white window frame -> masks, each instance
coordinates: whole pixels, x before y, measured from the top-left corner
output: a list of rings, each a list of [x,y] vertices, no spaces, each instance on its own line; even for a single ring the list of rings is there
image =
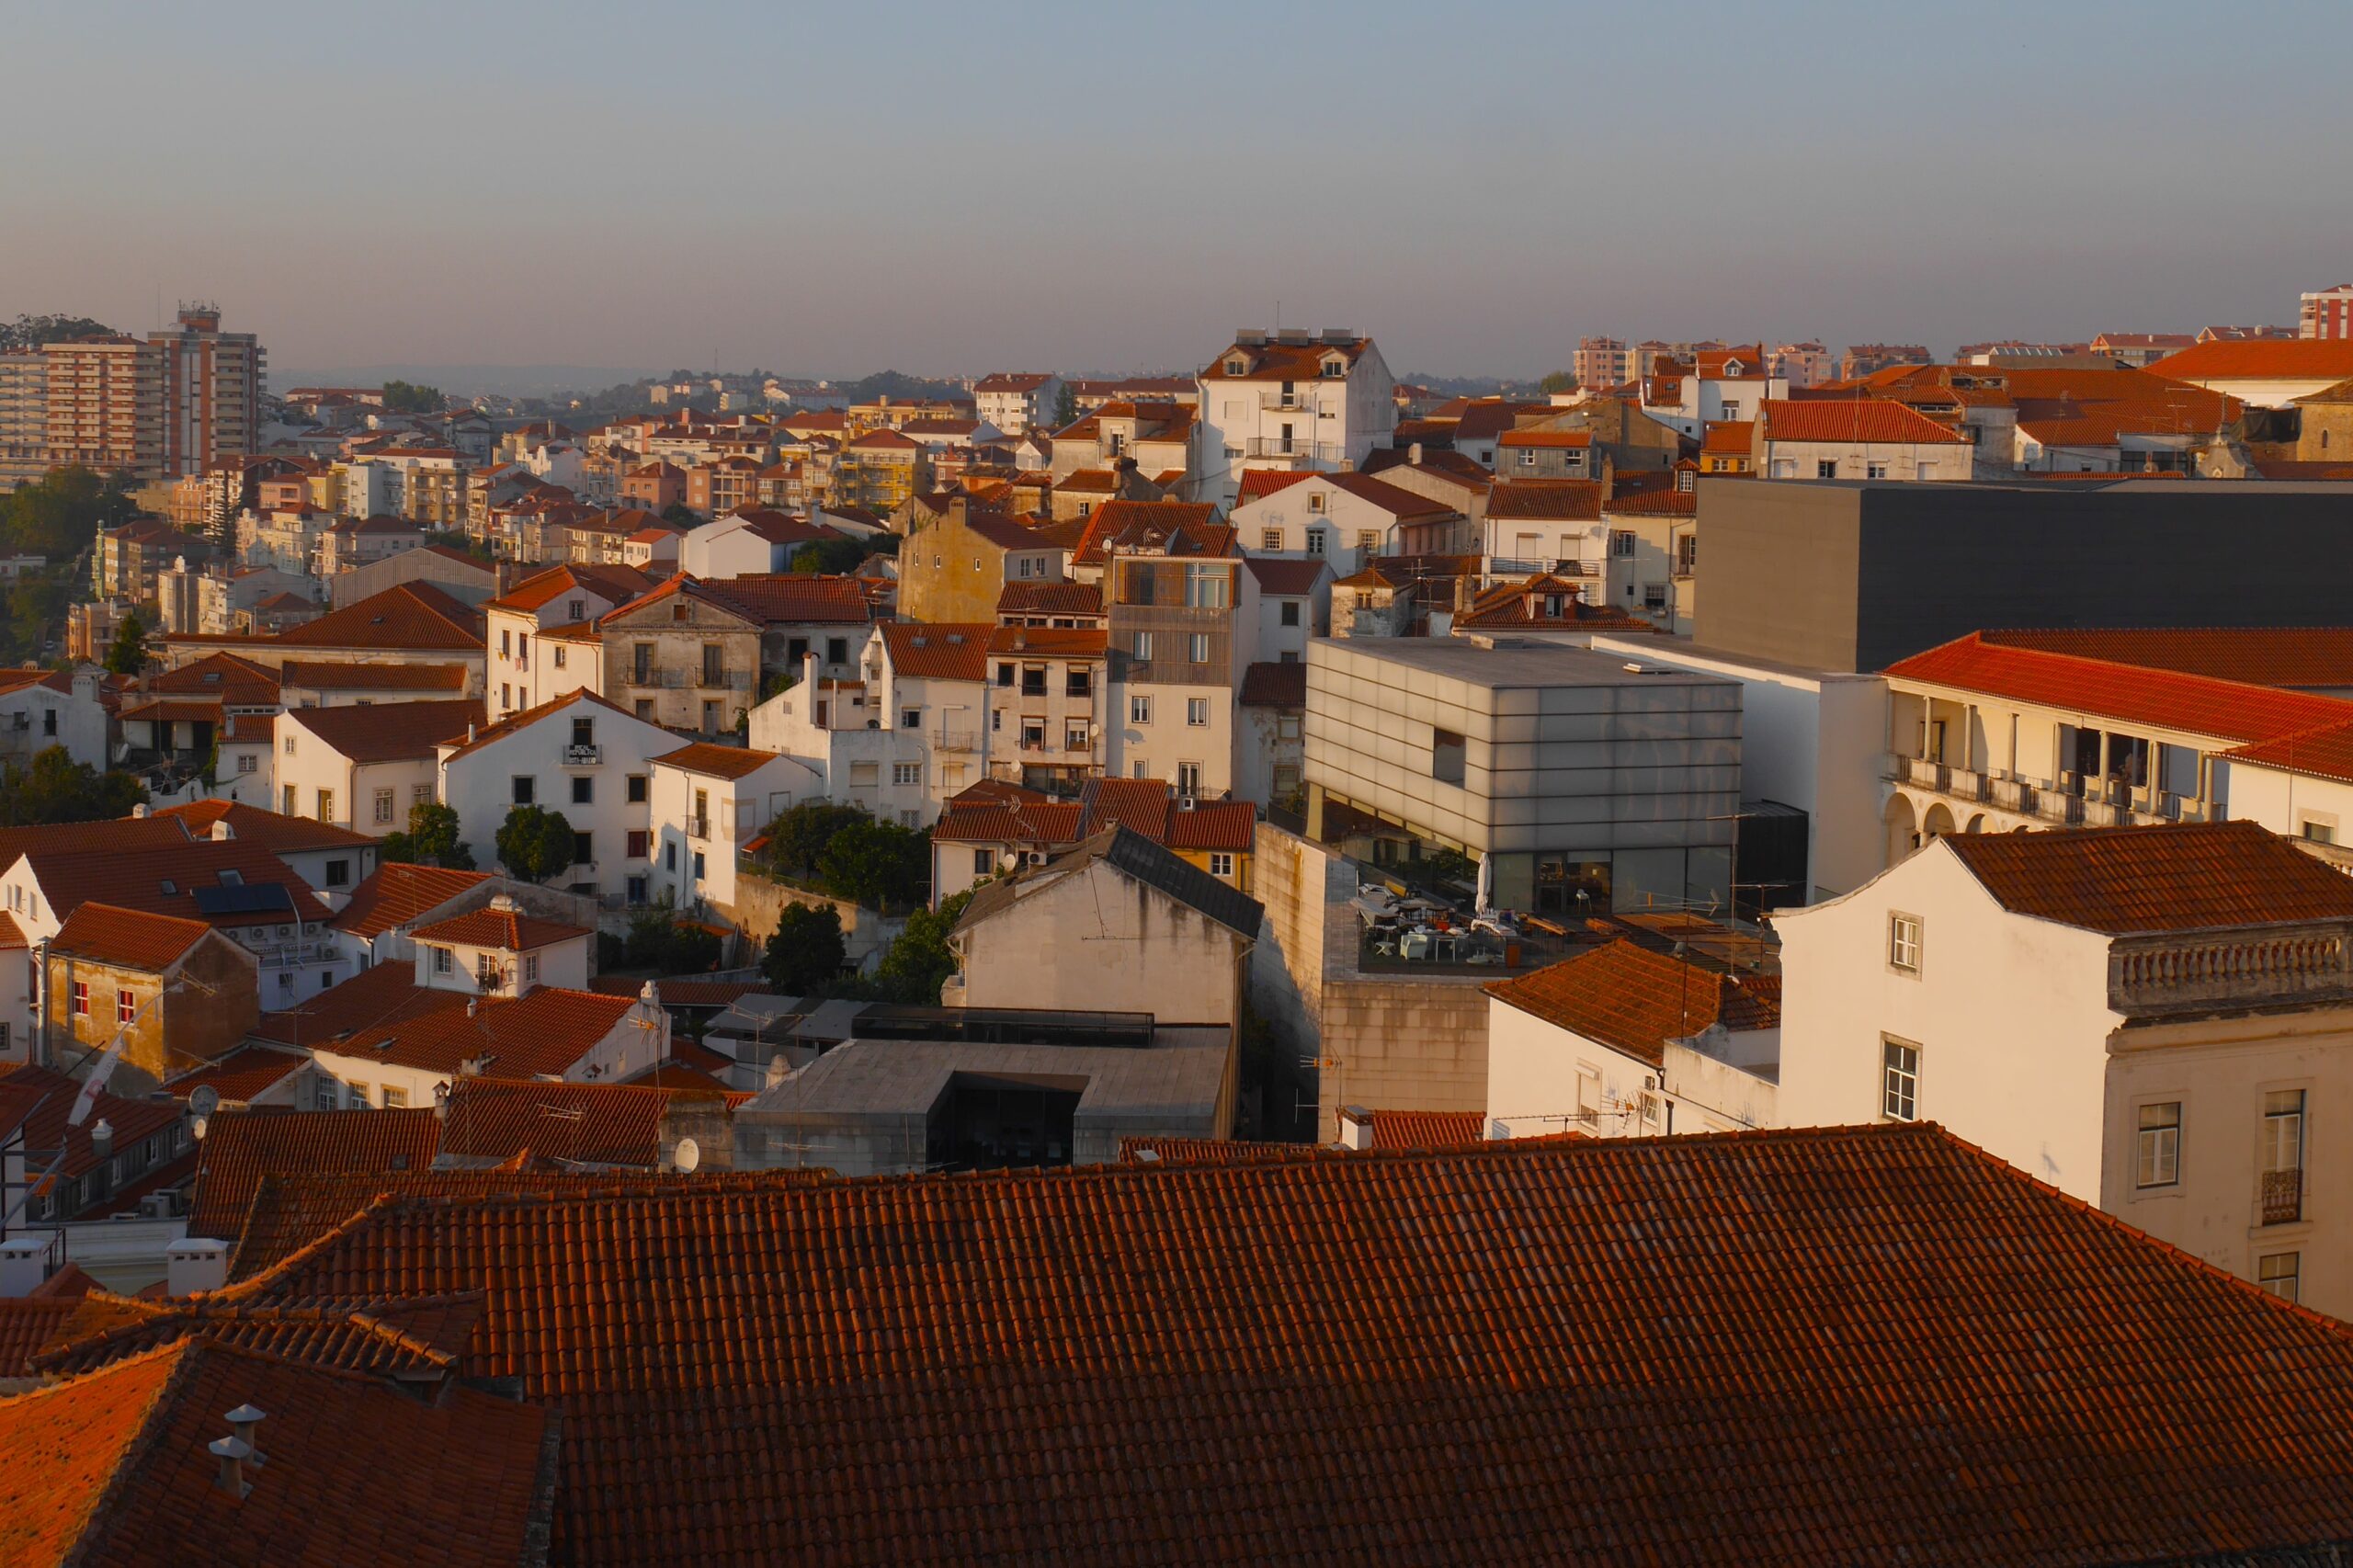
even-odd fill
[[[1917,978],[1921,971],[1924,923],[1918,915],[1892,910],[1888,915],[1886,960],[1891,970]]]
[[[2136,1191],[2159,1191],[2178,1187],[2183,1105],[2179,1099],[2144,1102],[2136,1110],[2134,1184]],[[2161,1117],[2169,1112],[2171,1120],[2151,1121],[2153,1112]]]
[[[1918,1102],[1922,1049],[1917,1042],[1885,1034],[1881,1035],[1881,1117],[1883,1120],[1910,1122],[1919,1119]]]

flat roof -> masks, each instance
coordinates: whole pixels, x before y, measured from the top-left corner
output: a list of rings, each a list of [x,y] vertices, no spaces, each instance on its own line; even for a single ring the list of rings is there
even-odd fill
[[[1350,656],[1426,672],[1487,688],[1650,685],[1736,685],[1728,676],[1680,669],[1619,652],[1599,652],[1585,646],[1497,634],[1495,638],[1316,638],[1310,641],[1310,663],[1330,664]]]
[[[737,1108],[738,1118],[846,1125],[875,1118],[926,1118],[947,1095],[958,1074],[1054,1083],[1081,1088],[1077,1114],[1081,1124],[1142,1119],[1141,1125],[1185,1121],[1211,1115],[1223,1091],[1230,1054],[1229,1031],[1219,1027],[1157,1029],[1154,1044],[1146,1048],[849,1039]]]

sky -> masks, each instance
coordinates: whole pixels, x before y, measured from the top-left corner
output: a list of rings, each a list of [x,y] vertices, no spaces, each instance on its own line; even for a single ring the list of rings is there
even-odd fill
[[[0,313],[68,312],[144,331],[182,297],[210,297],[285,369],[376,365],[710,366],[823,375],[1167,369],[1202,364],[1242,325],[1340,326],[1371,333],[1395,372],[1530,377],[1564,367],[1579,335],[1930,344],[2293,321],[2299,292],[2353,278],[2353,182],[2342,160],[2343,5],[2031,4],[1487,5],[831,5],[304,6],[12,1],[0,15]]]

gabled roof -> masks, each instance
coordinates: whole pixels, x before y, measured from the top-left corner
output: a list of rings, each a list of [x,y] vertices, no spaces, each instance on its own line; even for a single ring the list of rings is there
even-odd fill
[[[2199,627],[2195,628],[2087,628],[1991,630],[1979,633],[1984,643],[2024,648],[2256,685],[2292,687],[2353,687],[2353,627]]]
[[[654,1170],[662,1162],[660,1126],[673,1103],[683,1098],[725,1102],[722,1093],[627,1085],[546,1083],[471,1077],[460,1080],[452,1092],[442,1129],[441,1155],[462,1160],[506,1160],[523,1153],[562,1162]]]
[[[1241,705],[1304,710],[1306,688],[1306,665],[1302,661],[1289,662],[1254,662],[1245,668],[1236,699]]]
[[[2188,381],[2278,380],[2284,381],[2325,380],[2332,382],[2353,376],[2353,339],[2287,338],[2205,342],[2157,360],[2147,368],[2152,374]]]
[[[1113,500],[1097,508],[1086,521],[1086,528],[1073,554],[1073,561],[1085,564],[1101,564],[1110,550],[1223,558],[1237,553],[1233,527],[1215,522],[1216,508],[1213,505],[1165,501]]]
[[[649,758],[649,762],[704,776],[733,780],[748,777],[777,759],[781,754],[743,747],[709,743],[694,743],[673,751]]]
[[[484,721],[484,705],[479,698],[289,710],[280,720],[304,728],[341,756],[360,763],[433,757],[438,746],[463,737]]]
[[[290,660],[281,667],[280,684],[285,687],[331,690],[377,690],[462,692],[470,678],[469,667],[460,664],[375,664],[350,662]]]
[[[1915,680],[2095,716],[2246,742],[2264,740],[2353,718],[2353,704],[2335,699],[1990,642],[1984,633],[1974,633],[1890,665],[1883,673],[1892,679]]]
[[[1756,426],[1752,421],[1716,421],[1707,425],[1700,450],[1706,455],[1747,457],[1752,452]]]
[[[1106,655],[1108,633],[1101,627],[1074,629],[1018,626],[995,628],[989,634],[988,649],[991,653],[1067,659],[1100,659]]]
[[[483,1075],[511,1078],[560,1076],[620,1026],[636,1001],[545,985],[518,999],[463,998],[471,1006],[426,1012],[391,1024],[359,1028],[329,1045],[315,1047],[347,1057],[454,1076],[467,1062],[478,1062]]]
[[[1501,520],[1592,521],[1600,518],[1603,494],[1599,481],[1555,479],[1495,480],[1490,490],[1485,516]]]
[[[815,623],[833,624],[863,624],[872,619],[863,590],[853,577],[801,574],[763,574],[699,581],[697,589],[702,597],[731,607],[752,621],[770,625]]]
[[[489,873],[403,863],[382,864],[358,885],[332,922],[336,929],[363,939],[370,939],[411,920],[491,879]]]
[[[893,673],[900,676],[975,682],[986,680],[987,651],[996,628],[987,623],[931,623],[885,622],[879,627]]]
[[[86,900],[74,908],[48,946],[51,953],[137,971],[159,973],[174,965],[210,932],[212,927],[201,921],[129,909]]]
[[[486,602],[484,608],[531,612],[565,595],[583,592],[596,595],[612,605],[626,604],[645,595],[654,585],[645,574],[627,566],[591,564],[564,564],[527,576],[505,594]]]
[[[273,644],[283,647],[361,647],[388,650],[460,650],[479,656],[483,647],[483,618],[481,612],[429,583],[415,581],[401,584],[277,635]]]
[[[2289,841],[2253,822],[2226,823],[1948,836],[1938,839],[2000,904],[2014,912],[2109,935],[2168,932],[2353,918],[2353,880],[2300,850]]]
[[[1543,968],[1486,986],[1487,994],[1556,1027],[1620,1051],[1656,1067],[1664,1064],[1665,1042],[1693,1036],[1717,1023],[1734,1032],[1777,1028],[1780,1018],[1780,983],[1779,976],[1729,975],[1620,939]]]
[[[128,909],[199,921],[222,928],[328,921],[331,913],[304,882],[265,846],[233,839],[225,841],[200,840],[143,846],[135,854],[101,850],[33,848],[26,851],[33,873],[55,911],[63,917],[92,899]]]
[[[567,693],[511,714],[498,722],[472,731],[471,740],[461,733],[439,744],[457,745],[441,762],[444,766],[473,754],[550,717],[581,707],[601,709],[634,722],[644,722],[616,703],[584,687],[576,687]]]
[[[1762,438],[1768,442],[1813,442],[1917,445],[1967,445],[1969,437],[1901,403],[1883,397],[1819,400],[1766,400],[1762,404]]]
[[[1285,597],[1311,596],[1317,585],[1331,571],[1328,561],[1319,558],[1302,558],[1254,555],[1245,559],[1245,564],[1257,582],[1262,595]]]
[[[290,816],[233,801],[212,799],[157,809],[151,814],[182,822],[192,838],[210,839],[216,824],[226,823],[233,839],[258,845],[280,855],[342,848],[375,848],[378,839],[316,819]]]
[[[411,934],[413,940],[449,945],[490,948],[517,952],[533,950],[594,935],[588,928],[531,916],[516,910],[486,905],[416,927]]]
[[[1507,627],[1565,627],[1618,632],[1655,632],[1659,627],[1643,617],[1610,605],[1586,602],[1579,584],[1546,573],[1522,581],[1501,583],[1480,592],[1454,624],[1465,630]]]
[[[1102,587],[1099,584],[1067,582],[1047,583],[1017,579],[1003,585],[996,608],[999,614],[1097,616],[1103,615]]]
[[[248,1044],[217,1060],[170,1079],[164,1087],[176,1099],[185,1102],[200,1087],[211,1087],[223,1104],[241,1106],[274,1086],[309,1063],[308,1054],[263,1044]]]
[[[85,1120],[75,1125],[68,1119],[85,1082],[51,1068],[29,1064],[0,1064],[0,1084],[12,1102],[8,1120],[21,1126],[27,1169],[32,1175],[50,1170],[62,1151],[63,1158],[53,1169],[59,1179],[73,1180],[91,1172],[106,1162],[94,1144],[93,1131],[102,1121],[111,1129],[116,1154],[139,1145],[181,1119],[184,1108],[176,1101],[99,1091]]]
[[[1927,1125],[1564,1142],[1255,1162],[810,1183],[732,1178],[544,1188],[523,1196],[389,1198],[229,1295],[259,1307],[483,1292],[459,1374],[563,1406],[556,1538],[569,1562],[762,1562],[841,1555],[910,1563],[995,1560],[1326,1562],[1364,1553],[1369,1530],[1449,1562],[1663,1560],[1789,1565],[1851,1556],[1999,1568],[2196,1559],[2342,1540],[2353,1528],[2353,1333],[2136,1233]],[[1384,1479],[1343,1511],[1301,1477]]]
[[[1029,869],[1012,879],[985,884],[975,892],[957,928],[968,929],[1011,907],[1036,887],[1097,862],[1110,865],[1123,874],[1254,941],[1264,915],[1261,904],[1185,860],[1142,834],[1116,824],[1101,830],[1040,866]],[[1092,784],[1130,781],[1091,780]]]
[[[156,672],[146,677],[147,689],[166,695],[215,697],[229,706],[259,706],[275,704],[283,676],[281,672],[275,672],[248,659],[225,652],[216,652],[172,670]]]
[[[438,1144],[439,1124],[430,1106],[422,1108],[318,1111],[264,1108],[221,1111],[212,1118],[199,1144],[196,1176],[189,1194],[188,1234],[233,1241],[239,1233],[254,1194],[265,1176],[275,1174],[383,1173],[429,1169]]]

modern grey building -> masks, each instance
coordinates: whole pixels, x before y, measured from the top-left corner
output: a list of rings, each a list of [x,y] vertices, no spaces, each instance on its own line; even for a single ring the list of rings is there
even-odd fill
[[[1700,647],[1836,671],[1869,672],[1975,631],[1997,629],[2343,625],[2353,621],[2353,485],[2246,481],[2127,479],[1932,483],[1710,478],[1699,481],[1695,641]]]
[[[1314,640],[1308,650],[1305,766],[1309,835],[1374,861],[1451,848],[1487,861],[1494,905],[1554,914],[1730,904],[1736,816],[1741,808],[1741,686],[1734,680],[1571,646],[1500,637]]]

